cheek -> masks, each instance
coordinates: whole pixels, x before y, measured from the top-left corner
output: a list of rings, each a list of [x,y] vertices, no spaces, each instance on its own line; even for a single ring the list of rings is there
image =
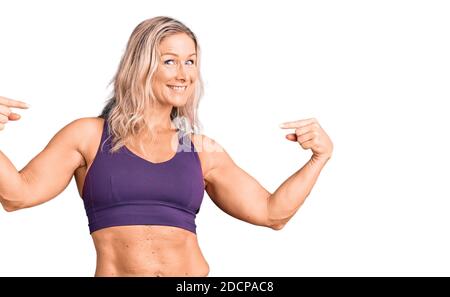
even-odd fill
[[[154,74],[154,78],[160,82],[163,82],[169,80],[174,74],[172,69],[166,67],[158,66],[158,67],[155,73]]]
[[[198,77],[198,69],[192,69],[189,73],[190,77],[192,81],[196,81]]]
[[[188,83],[190,88],[193,88],[197,82],[197,76],[189,76],[187,77],[187,81]]]
[[[153,81],[152,86],[154,90],[164,91],[166,85],[169,80],[165,74],[160,72],[159,73],[155,73],[155,74],[153,77]]]
[[[163,83],[167,82],[170,78],[171,76],[169,72],[168,74],[166,70],[165,72],[160,72],[156,75],[155,76],[155,80],[159,83]]]

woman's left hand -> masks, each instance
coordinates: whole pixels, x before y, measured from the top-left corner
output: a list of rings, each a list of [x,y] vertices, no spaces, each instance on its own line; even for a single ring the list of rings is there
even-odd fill
[[[312,119],[307,119],[289,122],[286,122],[280,125],[280,128],[287,129],[295,129],[295,133],[287,134],[286,137],[288,140],[298,142],[304,150],[311,149],[313,154],[313,158],[324,159],[328,159],[331,157],[333,149],[333,144],[331,140],[319,124],[315,118],[310,118]]]

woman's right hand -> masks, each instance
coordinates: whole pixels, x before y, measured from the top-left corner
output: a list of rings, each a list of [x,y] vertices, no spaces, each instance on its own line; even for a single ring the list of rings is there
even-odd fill
[[[21,116],[18,114],[11,111],[10,108],[11,107],[26,109],[29,107],[25,102],[23,102],[15,100],[0,96],[0,130],[4,129],[6,123],[10,120],[15,121],[15,120],[19,120]]]

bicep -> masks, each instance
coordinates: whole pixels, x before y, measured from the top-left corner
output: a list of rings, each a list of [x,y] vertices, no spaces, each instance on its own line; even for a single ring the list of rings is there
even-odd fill
[[[23,169],[19,171],[24,181],[25,186],[22,195],[25,196],[21,198],[24,203],[24,207],[31,207],[45,202],[55,197],[63,191],[70,182],[75,170],[83,164],[84,159],[78,148],[78,137],[81,133],[83,119],[79,119],[68,124],[55,134],[44,149],[29,162]]]
[[[205,178],[207,182],[206,191],[214,203],[225,212],[238,219],[257,225],[268,226],[268,201],[270,194],[257,180],[237,165],[225,150],[222,149],[218,151],[209,153],[209,158],[213,158],[212,163],[212,167],[206,175]]]

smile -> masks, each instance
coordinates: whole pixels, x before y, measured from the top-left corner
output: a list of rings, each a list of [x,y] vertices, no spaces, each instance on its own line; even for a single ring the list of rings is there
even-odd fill
[[[188,86],[172,86],[168,85],[169,88],[175,91],[179,92],[183,92],[187,87]]]

